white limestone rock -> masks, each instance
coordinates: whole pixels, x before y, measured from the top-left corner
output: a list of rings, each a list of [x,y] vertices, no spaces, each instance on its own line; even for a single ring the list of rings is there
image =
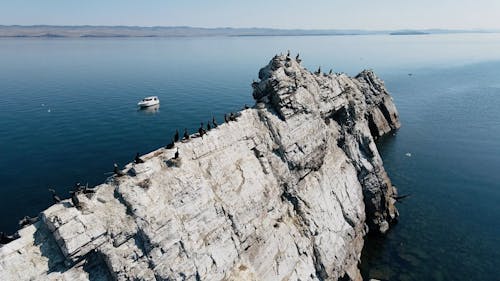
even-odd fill
[[[285,56],[276,56],[259,73],[260,81],[253,84],[256,107],[241,111],[236,121],[220,125],[203,136],[176,144],[176,149],[160,149],[142,157],[146,163],[126,165],[127,176],[112,179],[97,188],[91,198],[81,195],[82,209],[76,209],[66,200],[42,212],[41,222],[20,231],[21,238],[0,248],[0,280],[301,280],[336,280],[340,278],[362,280],[357,268],[368,224],[370,231],[385,232],[398,215],[391,197],[396,193],[383,167],[373,139],[400,127],[396,109],[381,80],[368,70],[353,78],[340,74],[314,74],[301,67],[298,62]],[[180,152],[180,159],[171,160],[177,147]]]

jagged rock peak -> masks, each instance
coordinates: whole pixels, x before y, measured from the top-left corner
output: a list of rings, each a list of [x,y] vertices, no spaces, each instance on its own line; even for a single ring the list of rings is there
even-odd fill
[[[396,192],[384,169],[373,139],[400,127],[397,111],[381,80],[372,72],[366,70],[354,78],[341,74],[314,74],[301,67],[298,60],[282,54],[273,58],[270,63],[259,71],[259,80],[252,84],[257,105],[238,114],[237,121],[222,124],[207,132],[202,138],[194,136],[176,144],[176,149],[162,148],[140,157],[144,163],[130,163],[125,167],[123,176],[110,178],[107,182],[96,187],[94,193],[78,197],[80,208],[73,208],[68,199],[41,212],[41,221],[20,230],[20,238],[0,248],[0,275],[2,280],[336,280],[361,280],[358,265],[366,230],[385,233],[397,216],[394,197]],[[173,159],[177,147],[182,153],[178,159]]]

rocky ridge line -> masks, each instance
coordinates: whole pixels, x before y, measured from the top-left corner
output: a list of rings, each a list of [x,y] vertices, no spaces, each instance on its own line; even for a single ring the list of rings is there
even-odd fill
[[[341,74],[310,73],[296,60],[282,55],[274,57],[259,73],[260,81],[253,83],[256,107],[240,112],[237,121],[223,124],[200,137],[176,144],[181,154],[180,159],[172,160],[175,149],[160,149],[143,156],[145,163],[127,165],[125,177],[113,178],[95,188],[93,196],[80,195],[81,209],[74,208],[68,199],[41,212],[41,221],[19,231],[20,238],[0,248],[0,280],[338,280],[362,280],[357,267],[367,230],[384,233],[397,216],[394,199],[395,191],[382,165],[374,140],[400,126],[396,109],[382,81],[372,71],[364,71],[354,78]]]

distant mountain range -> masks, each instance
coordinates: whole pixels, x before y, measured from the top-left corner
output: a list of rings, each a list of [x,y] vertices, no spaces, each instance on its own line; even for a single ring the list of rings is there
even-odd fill
[[[437,29],[415,30],[368,30],[346,29],[326,29],[322,30],[290,29],[256,28],[206,28],[182,26],[176,26],[166,27],[160,26],[150,27],[128,26],[61,26],[39,25],[29,26],[9,25],[0,25],[0,37],[46,37],[50,38],[69,37],[173,37],[221,36],[309,36],[372,35],[388,34],[393,35],[415,35],[438,34],[465,33],[499,33],[500,30],[482,30],[478,29],[470,30],[455,30]]]

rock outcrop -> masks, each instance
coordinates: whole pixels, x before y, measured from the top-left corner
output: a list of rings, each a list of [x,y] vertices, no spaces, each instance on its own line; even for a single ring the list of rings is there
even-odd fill
[[[400,127],[397,111],[381,80],[372,71],[364,71],[354,78],[341,74],[310,73],[299,62],[286,56],[276,56],[259,73],[260,82],[253,82],[255,107],[240,112],[236,121],[223,124],[204,135],[176,144],[181,156],[173,160],[175,149],[160,149],[143,156],[144,163],[126,165],[125,176],[111,178],[89,195],[79,195],[80,209],[73,207],[69,199],[54,205],[41,213],[39,222],[20,230],[20,238],[0,248],[0,280],[338,280],[361,280],[357,266],[367,230],[384,233],[397,216],[394,200],[395,191],[383,167],[374,139]]]

